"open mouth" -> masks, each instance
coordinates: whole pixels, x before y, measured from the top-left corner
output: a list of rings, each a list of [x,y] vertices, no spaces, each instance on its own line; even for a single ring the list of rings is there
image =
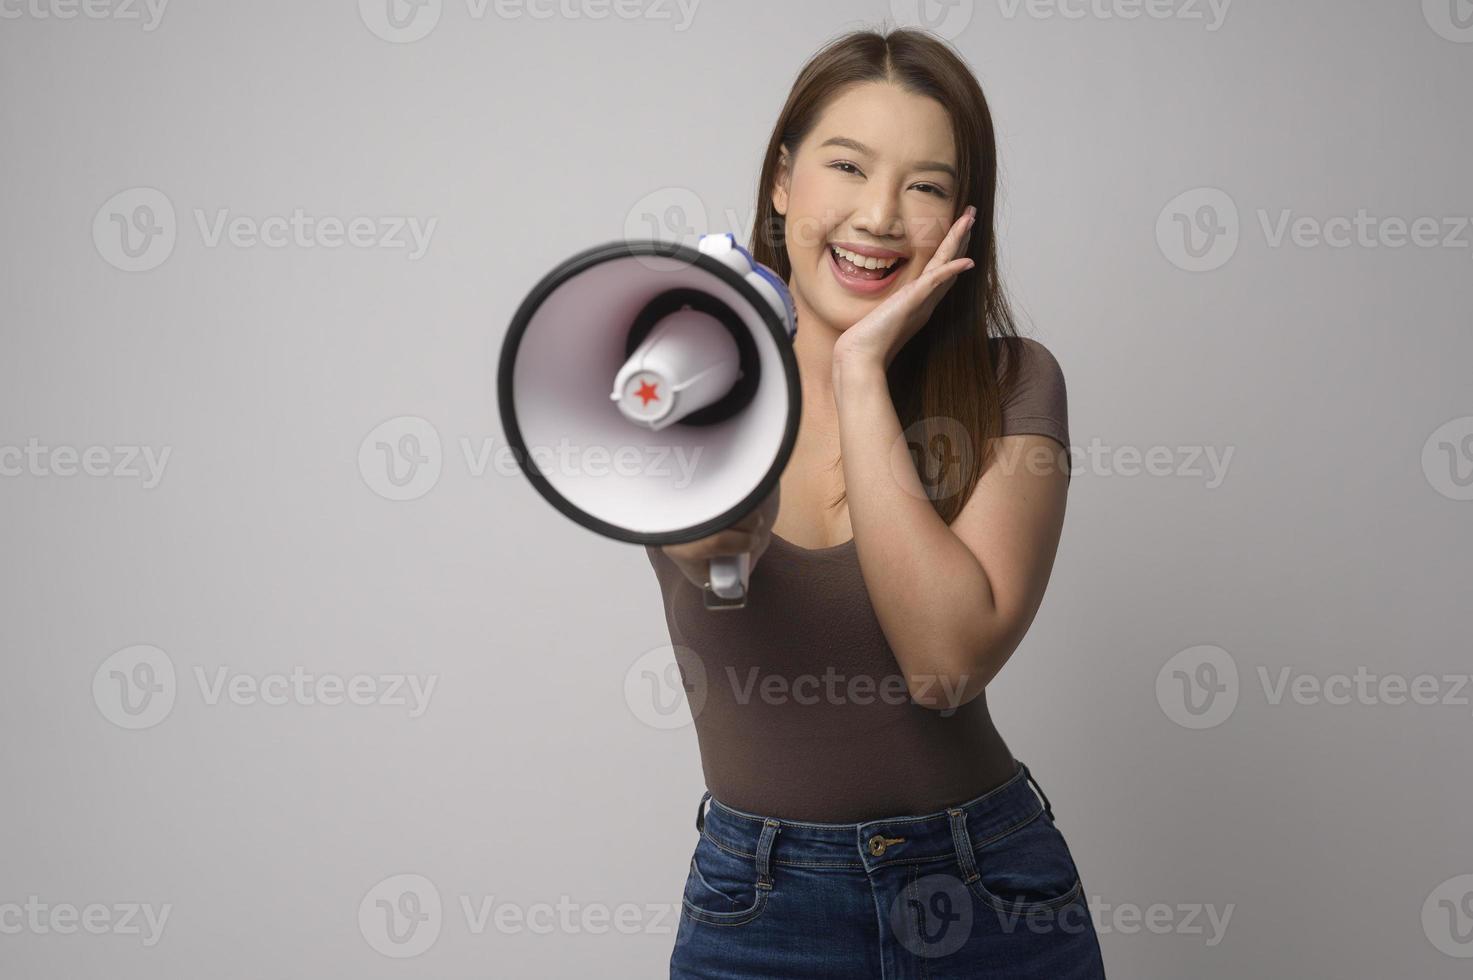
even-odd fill
[[[831,244],[828,249],[832,262],[841,278],[856,284],[877,284],[892,278],[908,260],[904,257],[888,259],[879,259],[863,256]]]

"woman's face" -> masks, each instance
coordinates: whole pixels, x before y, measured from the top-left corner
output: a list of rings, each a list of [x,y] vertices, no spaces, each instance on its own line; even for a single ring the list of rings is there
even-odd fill
[[[886,82],[866,82],[850,86],[833,99],[791,159],[785,154],[771,202],[785,218],[785,241],[792,267],[791,286],[797,301],[812,315],[840,331],[853,324],[904,283],[919,276],[962,209],[953,133],[949,117],[941,103]]]

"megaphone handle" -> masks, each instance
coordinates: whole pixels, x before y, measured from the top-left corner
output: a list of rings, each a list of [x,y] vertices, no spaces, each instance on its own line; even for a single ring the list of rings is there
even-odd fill
[[[734,556],[719,556],[709,560],[708,587],[705,591],[705,606],[710,609],[727,608],[739,608],[745,606],[747,588],[750,576],[751,553],[744,553]]]

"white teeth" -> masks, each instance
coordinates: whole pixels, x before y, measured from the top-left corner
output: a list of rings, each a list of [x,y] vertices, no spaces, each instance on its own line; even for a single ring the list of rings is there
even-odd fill
[[[849,261],[857,267],[867,269],[888,269],[900,260],[898,258],[880,259],[873,257],[864,256],[837,246],[831,246],[834,252]]]

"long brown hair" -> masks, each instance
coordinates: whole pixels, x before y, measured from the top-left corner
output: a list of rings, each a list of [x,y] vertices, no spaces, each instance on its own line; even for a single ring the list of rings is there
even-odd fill
[[[928,322],[895,356],[887,372],[888,388],[903,430],[910,430],[912,454],[955,435],[958,422],[971,446],[954,448],[972,462],[960,474],[959,491],[948,480],[945,495],[932,495],[932,506],[948,525],[958,515],[993,456],[994,440],[1001,432],[1001,408],[1014,386],[1023,348],[999,278],[995,235],[996,145],[991,113],[978,81],[960,56],[943,40],[917,29],[895,29],[882,33],[864,29],[843,35],[816,53],[800,71],[774,127],[761,170],[750,249],[755,257],[788,281],[791,275],[783,216],[775,211],[771,198],[784,145],[792,158],[830,100],[844,87],[856,82],[890,81],[912,93],[933,98],[947,110],[952,123],[959,166],[958,213],[970,203],[978,210],[967,253],[977,266],[957,279],[937,306]],[[844,502],[842,492],[829,506]]]

